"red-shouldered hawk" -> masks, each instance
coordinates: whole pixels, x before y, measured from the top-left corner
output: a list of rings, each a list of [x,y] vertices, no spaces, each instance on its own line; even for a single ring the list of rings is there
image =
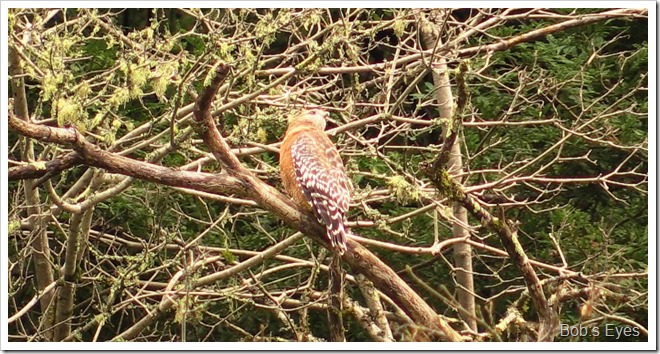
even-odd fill
[[[305,210],[312,210],[320,223],[325,225],[328,238],[333,248],[341,255],[346,251],[346,241],[345,214],[348,210],[350,197],[345,169],[340,156],[334,145],[324,131],[326,124],[327,112],[321,109],[307,109],[289,118],[288,128],[280,150],[280,170],[284,187],[296,204]]]

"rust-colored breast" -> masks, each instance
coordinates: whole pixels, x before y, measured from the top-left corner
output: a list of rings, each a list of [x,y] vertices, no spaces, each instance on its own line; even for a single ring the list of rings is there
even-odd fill
[[[350,197],[345,170],[340,155],[332,142],[319,125],[315,125],[313,119],[294,121],[290,125],[283,142],[280,153],[280,169],[284,187],[297,205],[302,209],[313,212],[319,222],[326,226],[326,234],[333,249],[342,254],[346,249],[347,230],[344,224],[345,220],[345,215],[348,210]]]
[[[293,131],[289,130],[284,139],[280,151],[280,172],[284,188],[298,206],[308,211],[312,211],[312,207],[305,197],[296,178],[291,151],[292,146],[298,136],[305,133],[305,129],[301,128]]]

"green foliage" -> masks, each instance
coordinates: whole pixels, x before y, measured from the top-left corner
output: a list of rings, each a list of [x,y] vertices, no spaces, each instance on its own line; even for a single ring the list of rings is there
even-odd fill
[[[90,144],[115,155],[186,172],[228,173],[223,165],[210,158],[192,114],[195,98],[209,84],[220,64],[229,64],[230,72],[214,103],[214,109],[229,104],[231,108],[214,114],[218,129],[248,170],[280,190],[277,147],[286,129],[288,115],[305,105],[320,105],[332,112],[329,127],[350,125],[332,138],[339,148],[354,189],[349,221],[365,221],[352,229],[362,237],[410,247],[425,247],[452,238],[452,195],[441,194],[419,170],[436,157],[446,137],[448,118],[439,115],[438,88],[429,73],[438,71],[438,59],[427,52],[421,57],[420,13],[434,18],[432,11],[404,9],[241,9],[70,9],[57,13],[23,53],[32,63],[23,63],[31,113],[44,124],[75,127]],[[452,21],[443,24],[439,56],[446,60],[455,103],[457,66],[466,63],[467,103],[461,115],[460,145],[464,171],[455,176],[487,212],[514,226],[528,257],[555,268],[563,265],[591,279],[560,279],[555,269],[536,267],[549,297],[558,289],[594,286],[603,293],[571,298],[562,303],[561,321],[579,324],[581,306],[587,301],[648,326],[647,278],[648,266],[648,23],[642,19],[613,19],[558,31],[507,48],[460,57],[460,50],[489,45],[556,24],[560,16],[512,18],[453,42],[462,31],[466,8],[450,12]],[[233,195],[210,194],[135,180],[94,205],[90,236],[79,264],[74,327],[86,328],[75,336],[85,341],[114,339],[163,301],[165,288],[177,273],[183,274],[172,291],[191,291],[134,339],[144,341],[213,341],[294,340],[294,333],[282,316],[321,340],[329,338],[326,311],[314,306],[326,303],[328,253],[307,238],[294,244],[278,256],[197,289],[193,283],[210,274],[220,274],[290,236],[294,231],[273,214]],[[475,245],[473,252],[477,304],[491,307],[496,323],[514,304],[529,323],[537,320],[536,308],[522,290],[526,287],[512,261]],[[21,230],[29,216],[22,183],[10,182],[9,249],[12,279],[10,313],[15,313],[34,293],[28,230]],[[406,253],[369,245],[370,250],[401,275],[408,266],[433,289],[447,288],[455,297],[456,271],[449,247],[437,255]],[[72,204],[92,199],[126,181],[122,177],[82,165],[65,170],[50,179],[56,193]],[[63,264],[71,214],[60,211],[42,185],[39,196],[46,222],[55,270]],[[69,152],[71,147],[34,141],[35,159],[24,160],[22,139],[10,130],[10,165],[45,169],[45,162]],[[407,282],[439,313],[456,318],[455,302],[446,302],[406,277]],[[468,220],[472,239],[501,250],[499,237],[471,216]],[[38,310],[10,329],[12,338],[32,338],[40,319]],[[367,341],[372,339],[352,314],[345,314],[348,341]],[[43,19],[46,11],[13,9],[9,14],[10,25]],[[346,282],[345,293],[364,307],[364,300],[353,281]],[[594,9],[553,9],[567,17],[595,13]],[[294,76],[275,85],[285,69],[298,69]],[[501,10],[482,10],[486,19],[502,15]],[[508,339],[522,340],[512,329]],[[395,308],[386,302],[390,316]]]

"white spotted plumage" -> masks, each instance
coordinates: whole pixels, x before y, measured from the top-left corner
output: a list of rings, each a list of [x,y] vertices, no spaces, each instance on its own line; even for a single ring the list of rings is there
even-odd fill
[[[292,145],[291,154],[296,180],[306,199],[310,203],[319,222],[326,226],[327,234],[334,249],[343,254],[346,249],[346,240],[345,215],[348,210],[350,197],[344,167],[338,152],[324,133],[320,132],[322,137],[310,135],[299,135]]]
[[[315,108],[303,110],[297,114],[292,114],[289,118],[287,131],[284,137],[280,151],[280,170],[282,178],[282,184],[298,207],[307,211],[312,211],[320,223],[326,226],[326,233],[332,249],[342,255],[347,249],[346,240],[348,231],[345,226],[345,215],[349,207],[350,196],[348,186],[348,182],[342,160],[334,145],[325,133],[327,112],[322,109]]]

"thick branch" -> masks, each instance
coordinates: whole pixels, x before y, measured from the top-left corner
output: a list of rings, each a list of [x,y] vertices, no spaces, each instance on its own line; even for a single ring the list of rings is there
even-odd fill
[[[57,128],[34,124],[22,121],[10,114],[9,119],[9,126],[20,134],[42,141],[72,146],[82,158],[83,163],[92,166],[102,168],[112,173],[117,173],[151,182],[170,186],[187,188],[212,193],[245,195],[245,190],[239,180],[225,174],[214,174],[198,172],[180,171],[170,168],[136,160],[102,150],[89,142],[73,128]]]
[[[238,178],[249,187],[245,190],[246,196],[258,203],[261,207],[272,212],[277,215],[288,224],[302,232],[327,248],[331,249],[326,240],[324,228],[310,215],[302,213],[294,207],[291,200],[272,187],[266,184],[242,166],[218,131],[210,113],[205,111],[210,109],[211,104],[207,101],[212,99],[222,80],[223,73],[221,69],[213,82],[199,98],[196,107],[196,117],[204,126],[203,138],[214,154],[230,169],[229,173]],[[460,341],[460,335],[453,330],[447,323],[438,316],[432,308],[389,267],[385,264],[372,253],[353,240],[348,241],[348,250],[341,258],[348,263],[355,272],[363,274],[374,283],[377,288],[395,300],[419,325],[430,329],[430,333],[441,331],[447,340]],[[221,141],[211,141],[217,139]]]
[[[34,163],[20,166],[13,167],[8,169],[8,180],[21,180],[38,178],[44,176],[52,177],[62,171],[72,167],[83,161],[76,152],[72,152],[44,163],[42,166]]]
[[[216,69],[216,74],[211,83],[198,98],[195,104],[194,113],[195,120],[203,125],[200,133],[204,141],[209,147],[211,151],[218,160],[228,167],[228,171],[231,173],[244,170],[236,155],[230,152],[230,148],[217,129],[210,110],[214,97],[229,71],[229,67],[225,65],[221,65]]]
[[[49,142],[72,146],[79,154],[85,164],[105,169],[110,172],[117,173],[164,185],[188,188],[217,194],[233,194],[253,200],[265,209],[272,212],[292,227],[311,237],[316,241],[328,248],[324,236],[325,229],[318,223],[313,216],[302,213],[294,207],[291,200],[272,187],[250,174],[231,176],[224,174],[213,174],[197,172],[179,171],[169,168],[135,160],[104,151],[87,141],[75,129],[49,127],[21,121],[10,114],[9,126],[20,134],[45,142]],[[355,272],[363,274],[374,283],[376,287],[390,297],[407,312],[410,317],[419,325],[435,331],[442,331],[448,340],[460,341],[461,337],[447,323],[440,319],[432,308],[389,267],[369,251],[353,240],[349,240],[348,250],[342,258]]]

